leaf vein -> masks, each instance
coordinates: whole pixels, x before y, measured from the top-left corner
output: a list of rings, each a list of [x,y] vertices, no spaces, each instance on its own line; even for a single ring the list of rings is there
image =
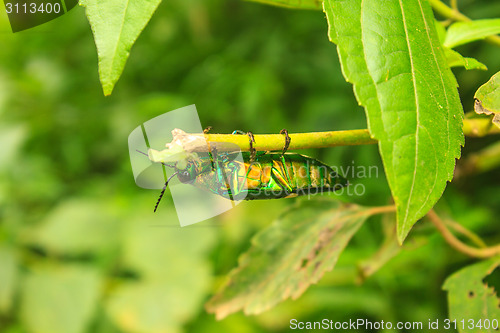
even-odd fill
[[[399,0],[400,7],[402,15],[402,19],[405,31],[405,39],[407,44],[412,74],[412,81],[414,89],[415,100],[416,104],[416,111],[417,125],[415,135],[415,157],[414,162],[413,177],[406,209],[404,217],[402,221],[405,226],[408,222],[407,218],[409,213],[410,205],[412,196],[416,181],[418,154],[419,125],[418,127],[420,115],[419,104],[418,102],[419,98],[415,80],[415,67],[413,61],[413,55],[408,35],[408,26],[407,28],[405,13],[403,7],[402,0]]]
[[[116,57],[116,55],[118,51],[118,47],[120,43],[121,37],[123,32],[123,28],[125,24],[125,18],[127,14],[129,6],[130,0],[127,0],[125,6],[123,13],[121,25],[120,23],[120,30],[118,34],[114,48],[113,56],[111,60],[108,73],[112,74],[111,73],[115,63]]]
[[[439,76],[446,103],[447,115],[447,120],[450,119],[450,107],[449,100],[446,89],[443,79],[444,74],[440,68],[438,60],[436,55],[432,46],[432,41],[429,35],[429,30],[430,28],[427,21],[422,8],[421,1],[419,0],[418,2],[423,21],[426,29],[425,30],[428,41],[431,46],[431,50],[436,67],[440,74]],[[439,164],[437,159],[435,146],[431,135],[429,135],[431,144],[433,148],[434,153],[434,157],[436,160],[436,170],[434,176],[434,180],[432,188],[427,195],[426,200],[422,203],[421,207],[418,212],[418,215],[425,206],[429,200],[431,192],[435,188],[437,181],[437,176],[439,172]],[[447,143],[446,152],[448,152],[451,145],[449,133],[450,133],[449,125],[449,121],[446,121],[446,133]],[[440,105],[432,92],[432,89],[428,89],[436,102],[436,105]]]

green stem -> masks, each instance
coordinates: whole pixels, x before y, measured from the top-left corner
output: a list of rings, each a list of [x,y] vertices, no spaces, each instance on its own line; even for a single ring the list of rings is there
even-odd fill
[[[472,20],[466,16],[455,9],[450,8],[445,4],[439,0],[429,0],[430,3],[435,12],[439,13],[443,17],[457,21],[461,21],[465,22]],[[495,35],[496,36],[490,36],[486,38],[486,40],[500,47],[500,37]]]
[[[470,19],[466,16],[461,13],[457,10],[455,10],[449,7],[445,4],[439,0],[429,0],[430,3],[433,9],[442,16],[456,21],[470,21]]]
[[[332,131],[324,132],[315,132],[290,134],[291,142],[288,150],[296,150],[312,148],[323,148],[341,146],[376,144],[378,141],[372,138],[366,128],[361,130]],[[464,134],[467,136],[484,136],[490,134],[499,134],[500,130],[494,126],[491,126],[491,122],[490,118],[478,119],[473,118],[469,119],[464,119]],[[255,142],[253,145],[256,151],[278,151],[282,150],[285,144],[285,136],[281,134],[254,134]],[[217,149],[224,150],[225,144],[230,143],[238,146],[243,151],[250,151],[249,140],[248,135],[218,134],[203,134],[208,142],[221,143],[221,145],[217,145]]]
[[[351,145],[357,145],[376,144],[378,140],[372,139],[367,129],[362,130],[355,130],[339,131],[321,132],[299,133],[289,135],[291,140],[289,150],[295,150],[311,148],[321,148]],[[283,149],[285,142],[285,136],[282,134],[268,134],[262,135],[254,134],[255,141],[254,148],[258,151],[279,151]],[[245,135],[221,134],[205,134],[205,138],[209,142],[231,143],[236,145],[243,151],[250,151],[249,138]]]

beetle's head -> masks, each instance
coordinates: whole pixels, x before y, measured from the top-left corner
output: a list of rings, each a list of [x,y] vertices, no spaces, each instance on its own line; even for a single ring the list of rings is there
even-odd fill
[[[140,152],[145,155],[147,155],[152,162],[161,163],[161,164],[174,170],[174,172],[166,181],[155,207],[155,212],[161,199],[171,179],[176,176],[181,183],[188,184],[193,183],[196,178],[200,173],[198,166],[200,165],[200,159],[196,153],[186,151],[180,146],[175,145],[167,149],[160,151],[149,149],[148,154]]]
[[[178,169],[177,165],[176,167],[177,176],[179,180],[179,181],[185,184],[189,184],[193,182],[196,178],[198,175],[197,167],[195,162],[189,162],[184,169]]]

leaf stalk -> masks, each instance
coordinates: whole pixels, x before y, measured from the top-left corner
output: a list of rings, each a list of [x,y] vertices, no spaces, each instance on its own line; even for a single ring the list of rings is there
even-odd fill
[[[465,244],[453,235],[448,229],[442,219],[438,216],[434,210],[430,210],[427,216],[432,224],[436,227],[443,237],[448,244],[455,249],[460,252],[471,257],[480,258],[489,258],[500,254],[500,244],[495,246],[482,248],[478,248],[470,246]]]

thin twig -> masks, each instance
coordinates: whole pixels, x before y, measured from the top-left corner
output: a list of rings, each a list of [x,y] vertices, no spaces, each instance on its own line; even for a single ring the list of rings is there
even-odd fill
[[[457,0],[451,0],[450,3],[451,8],[456,11],[459,12],[458,7]]]
[[[385,213],[394,212],[396,211],[396,206],[394,205],[390,205],[386,206],[382,206],[369,208],[369,209],[365,211],[367,215],[372,215]]]
[[[389,206],[384,206],[372,207],[361,211],[351,216],[354,217],[367,216],[365,215],[371,216],[373,215],[387,213],[396,211],[396,206],[394,205],[387,205]]]
[[[459,251],[471,257],[483,258],[487,258],[495,256],[500,254],[500,245],[492,246],[494,247],[478,248],[472,247],[462,242],[457,238],[449,231],[440,217],[436,214],[434,210],[432,210],[426,215],[429,219],[439,231],[447,243],[454,248]]]
[[[455,20],[456,21],[470,21],[470,18],[461,13],[460,12],[449,7],[445,4],[439,0],[429,0],[430,3],[433,9],[438,13],[444,17]]]
[[[311,148],[322,148],[342,146],[377,144],[378,140],[372,138],[367,128],[359,130],[332,131],[324,132],[314,132],[289,134],[291,141],[288,150],[295,150]],[[491,127],[491,120],[488,118],[481,119],[473,118],[470,119],[466,118],[463,124],[463,128],[465,136],[484,136],[490,134],[499,134],[500,130],[495,126]],[[281,151],[286,143],[285,138],[282,134],[254,134],[255,143],[253,143],[253,147],[258,151]],[[204,134],[206,141],[214,143],[230,143],[239,147],[241,151],[250,151],[249,138],[245,135],[223,134]],[[224,146],[222,146],[220,151],[224,151]]]
[[[455,231],[461,234],[465,237],[469,239],[472,243],[476,244],[479,248],[486,248],[487,246],[481,238],[476,234],[470,230],[466,228],[460,224],[454,221],[444,220],[445,224]]]
[[[321,148],[351,145],[358,145],[375,144],[379,141],[372,139],[368,130],[364,129],[362,130],[332,131],[328,132],[314,132],[290,134],[289,136],[291,140],[288,150],[294,150],[312,148]],[[286,138],[281,134],[266,134],[262,135],[254,134],[255,141],[252,146],[258,151],[281,151],[285,144]],[[230,143],[238,146],[243,151],[249,151],[250,147],[249,142],[249,138],[245,135],[223,134],[204,134],[206,141],[213,143]]]

